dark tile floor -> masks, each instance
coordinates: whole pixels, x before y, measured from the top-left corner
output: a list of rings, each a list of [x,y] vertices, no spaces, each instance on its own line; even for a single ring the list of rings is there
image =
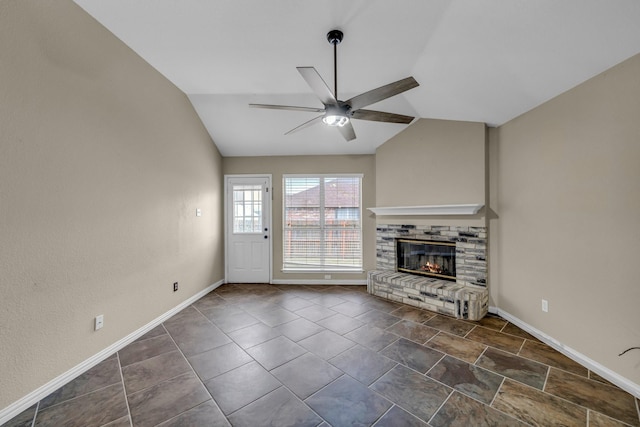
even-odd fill
[[[502,319],[491,315],[479,322],[462,321],[369,296],[361,286],[307,286],[223,285],[13,419],[4,426],[245,426],[526,426],[640,426],[638,400]]]

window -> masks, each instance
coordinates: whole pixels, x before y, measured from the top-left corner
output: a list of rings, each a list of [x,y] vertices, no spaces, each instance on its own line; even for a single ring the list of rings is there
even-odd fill
[[[336,271],[358,271],[362,269],[361,193],[362,175],[319,175],[313,176],[285,175],[283,179],[284,206],[283,266],[283,270]]]
[[[262,185],[241,185],[235,184],[233,187],[233,232],[237,234],[256,233],[262,233]]]

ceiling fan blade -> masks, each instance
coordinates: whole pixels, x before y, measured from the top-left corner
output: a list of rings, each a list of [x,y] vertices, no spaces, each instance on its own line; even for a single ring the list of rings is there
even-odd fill
[[[352,118],[355,119],[384,122],[405,124],[409,124],[413,121],[414,117],[410,116],[378,111],[370,110],[360,109],[352,112]]]
[[[354,129],[351,123],[352,122],[348,122],[343,126],[337,126],[337,128],[340,132],[346,141],[350,141],[356,139],[356,137]]]
[[[297,67],[297,69],[302,76],[313,91],[319,98],[324,105],[337,105],[337,101],[334,95],[314,67]]]
[[[391,83],[356,96],[346,101],[346,104],[350,105],[352,110],[357,110],[396,95],[413,88],[419,86],[418,82],[412,77],[407,77],[407,78]]]
[[[320,115],[308,121],[303,123],[295,128],[292,129],[285,133],[285,135],[288,135],[292,133],[296,132],[312,125],[321,120],[324,115]]]
[[[308,112],[313,112],[324,113],[325,109],[321,108],[293,106],[277,105],[265,104],[249,104],[249,107],[256,108],[273,109],[284,110],[288,110]]]

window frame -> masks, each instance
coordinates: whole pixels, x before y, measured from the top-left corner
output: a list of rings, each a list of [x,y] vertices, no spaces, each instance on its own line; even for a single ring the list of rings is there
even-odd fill
[[[323,272],[348,273],[362,273],[364,264],[363,253],[363,208],[362,204],[363,184],[364,175],[360,173],[339,173],[337,174],[283,174],[282,177],[282,249],[282,272],[306,273]],[[298,228],[291,228],[287,227],[287,179],[293,178],[320,179],[318,200],[319,224],[318,228],[321,238],[324,239],[324,233],[327,229],[325,219],[326,212],[325,199],[325,192],[326,178],[356,178],[359,180],[358,197],[358,206],[359,214],[357,218],[357,230],[359,231],[358,254],[359,265],[341,267],[334,265],[326,265],[324,261],[326,251],[321,255],[323,259],[323,265],[313,265],[293,267],[294,266],[287,266],[286,250],[287,246],[287,232],[292,231],[301,230]]]

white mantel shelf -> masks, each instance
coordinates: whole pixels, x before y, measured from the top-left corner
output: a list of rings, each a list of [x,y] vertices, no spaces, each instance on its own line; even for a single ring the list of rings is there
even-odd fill
[[[437,205],[415,206],[380,207],[366,208],[379,216],[410,216],[433,215],[473,215],[480,211],[484,206],[484,204],[454,204],[450,205]]]

